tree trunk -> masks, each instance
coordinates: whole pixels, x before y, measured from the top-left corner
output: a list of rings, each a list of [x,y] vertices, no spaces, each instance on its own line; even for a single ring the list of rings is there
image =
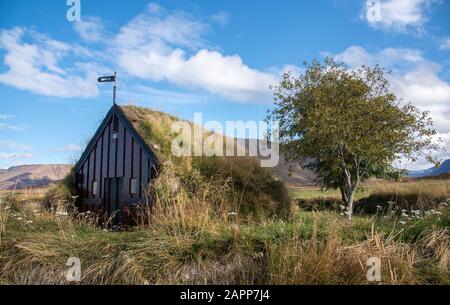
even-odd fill
[[[347,187],[348,186],[344,186],[343,198],[342,199],[345,204],[346,208],[346,212],[345,212],[349,220],[353,219],[352,218],[353,212],[354,199],[354,195],[359,184],[359,181],[355,181],[354,183],[351,183],[351,185]]]
[[[353,219],[352,218],[353,211],[354,195],[359,184],[361,180],[361,174],[359,170],[359,162],[355,159],[356,172],[352,175],[351,171],[347,168],[344,162],[342,167],[343,171],[343,177],[341,187],[342,199],[346,206],[346,214],[349,220]]]
[[[339,187],[340,191],[342,200],[344,203],[347,203],[347,198],[345,190],[346,189],[342,186]]]
[[[346,204],[347,208],[347,216],[350,221],[351,221],[353,212],[353,208],[354,196],[355,190],[349,190],[350,193],[347,196],[347,200]]]

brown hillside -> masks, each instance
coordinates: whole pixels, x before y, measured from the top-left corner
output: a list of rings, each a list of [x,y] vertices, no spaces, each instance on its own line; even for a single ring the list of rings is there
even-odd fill
[[[15,166],[3,171],[0,175],[0,189],[7,190],[11,190],[15,188],[22,189],[32,187],[46,187],[54,183],[61,181],[70,171],[71,165],[65,164],[56,164],[54,165],[25,165]]]

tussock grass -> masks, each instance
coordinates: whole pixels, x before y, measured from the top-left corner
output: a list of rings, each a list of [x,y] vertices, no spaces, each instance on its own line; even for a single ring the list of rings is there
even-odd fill
[[[375,256],[382,260],[382,284],[450,284],[449,258],[450,234],[450,211],[448,205],[440,205],[434,210],[402,211],[402,214],[379,211],[372,215],[356,215],[350,223],[336,211],[297,211],[285,218],[265,216],[255,217],[240,213],[241,196],[231,197],[234,182],[226,176],[191,174],[182,177],[175,172],[179,167],[170,162],[165,165],[165,172],[155,183],[151,192],[154,205],[140,226],[124,232],[114,232],[98,226],[96,216],[85,214],[74,217],[60,216],[36,205],[11,204],[3,236],[0,260],[0,282],[11,284],[73,284],[66,281],[65,275],[68,269],[66,262],[69,257],[79,257],[82,264],[82,284],[378,284],[367,281],[367,259]]]
[[[152,214],[150,224],[124,232],[113,232],[97,227],[94,220],[86,215],[75,218],[63,217],[27,206],[12,210],[8,222],[0,262],[0,278],[4,283],[19,284],[69,284],[64,277],[68,268],[65,264],[69,257],[79,257],[82,263],[82,284],[356,284],[371,284],[366,280],[367,258],[374,256],[380,257],[382,264],[382,284],[450,283],[449,263],[449,210],[401,225],[395,216],[389,217],[378,216],[368,217],[356,216],[351,223],[335,212],[298,212],[288,219],[268,219],[261,221],[243,220],[228,212],[227,208],[222,209],[206,204],[201,199],[214,189],[205,189],[201,196],[194,198],[185,197],[179,192],[175,196],[159,198]]]

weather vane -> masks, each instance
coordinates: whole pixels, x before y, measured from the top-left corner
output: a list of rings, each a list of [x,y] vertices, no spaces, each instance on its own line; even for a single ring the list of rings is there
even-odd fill
[[[116,96],[117,82],[116,80],[117,76],[117,72],[113,72],[115,73],[111,76],[106,76],[100,77],[98,78],[98,82],[102,83],[105,82],[114,82],[113,93],[113,104],[115,107],[116,103]]]
[[[116,117],[116,100],[117,80],[117,72],[114,72],[114,74],[110,76],[106,76],[100,77],[98,78],[98,82],[102,83],[105,82],[114,82],[113,93],[113,139],[117,140],[118,136],[118,125]]]

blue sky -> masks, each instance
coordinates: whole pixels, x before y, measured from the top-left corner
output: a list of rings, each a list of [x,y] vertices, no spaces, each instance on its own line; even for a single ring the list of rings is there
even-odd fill
[[[302,62],[331,55],[351,68],[363,64],[380,64],[394,71],[390,77],[393,91],[400,97],[431,113],[440,136],[450,150],[450,17],[450,0],[375,0],[367,1],[333,0],[311,1],[145,1],[81,0],[81,22],[68,22],[66,0],[31,1],[27,0],[0,0],[0,169],[16,164],[65,163],[78,153],[111,106],[111,84],[96,84],[96,77],[115,71],[119,73],[118,104],[134,104],[168,112],[192,120],[195,111],[203,113],[204,120],[262,120],[273,101],[269,86],[276,83],[284,71],[302,72]],[[424,160],[407,166],[420,169],[428,166]],[[448,158],[450,153],[442,152],[437,157]]]

